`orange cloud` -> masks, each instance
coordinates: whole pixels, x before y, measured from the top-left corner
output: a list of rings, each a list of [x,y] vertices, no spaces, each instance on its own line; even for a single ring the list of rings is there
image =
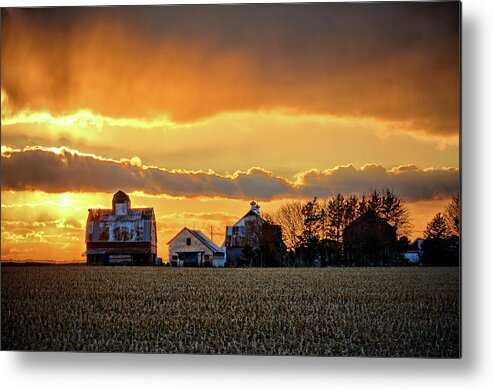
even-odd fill
[[[169,123],[155,118],[148,121],[135,118],[123,118],[101,117],[93,113],[86,111],[57,116],[46,113],[19,114],[2,120],[2,142],[6,147],[21,148],[34,145],[66,146],[70,148],[119,160],[124,157],[138,156],[149,165],[163,166],[173,169],[197,170],[207,168],[222,173],[230,173],[239,169],[246,170],[253,166],[260,166],[287,178],[302,170],[353,163],[358,167],[371,160],[388,167],[418,162],[422,166],[459,166],[459,136],[423,136],[416,133],[388,133],[382,124],[372,120],[361,120],[312,115],[291,115],[274,112],[226,113],[192,124]],[[297,156],[289,159],[285,156]]]
[[[2,87],[8,96],[9,110],[14,114],[25,110],[46,111],[56,114],[88,109],[104,116],[146,118],[161,117],[180,122],[190,122],[224,112],[284,110],[290,112],[377,119],[393,131],[409,131],[439,135],[457,135],[459,122],[459,4],[451,2],[438,3],[348,4],[154,7],[127,8],[9,9],[2,11]]]

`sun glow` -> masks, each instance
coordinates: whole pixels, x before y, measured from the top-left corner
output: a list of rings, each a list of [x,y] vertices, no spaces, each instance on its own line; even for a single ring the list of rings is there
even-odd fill
[[[26,260],[24,259],[67,261],[82,261],[81,254],[84,250],[85,226],[88,208],[111,208],[112,193],[70,193],[52,194],[36,191],[2,191],[2,240],[1,244],[2,260]],[[158,255],[166,259],[168,251],[166,242],[185,226],[201,230],[209,236],[212,228],[214,241],[220,246],[223,242],[225,226],[231,225],[249,209],[249,200],[235,200],[220,198],[204,198],[196,199],[149,196],[136,192],[128,194],[132,201],[132,207],[151,207],[155,209],[158,231]],[[419,236],[432,215],[443,208],[446,200],[409,203],[415,226],[413,235]],[[282,199],[277,201],[260,202],[263,211],[273,213],[281,204],[290,199]]]
[[[4,125],[31,124],[65,127],[71,127],[75,126],[83,128],[90,127],[101,129],[106,126],[115,127],[130,127],[147,129],[176,127],[178,125],[164,116],[147,120],[136,118],[117,118],[100,115],[88,110],[81,110],[67,115],[54,115],[48,112],[42,112],[22,111],[13,115],[5,117],[2,121]],[[186,126],[185,124],[180,126]]]

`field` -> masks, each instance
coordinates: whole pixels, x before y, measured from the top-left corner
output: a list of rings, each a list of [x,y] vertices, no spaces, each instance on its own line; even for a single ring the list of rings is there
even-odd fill
[[[3,350],[152,352],[177,353],[287,355],[441,357],[459,357],[460,317],[460,296],[459,268],[370,268],[298,269],[219,269],[113,268],[76,266],[46,266],[42,267],[2,267],[1,328],[1,345]]]

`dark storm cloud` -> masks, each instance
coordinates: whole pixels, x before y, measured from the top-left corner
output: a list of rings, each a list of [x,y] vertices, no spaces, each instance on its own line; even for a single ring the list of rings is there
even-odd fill
[[[458,130],[459,87],[459,7],[457,2],[411,2],[407,3],[356,3],[256,5],[160,6],[59,9],[12,9],[2,13],[2,84],[14,112],[25,108],[65,112],[85,107],[104,114],[145,117],[164,113],[179,121],[191,121],[227,111],[286,109],[298,112],[374,118],[387,122],[396,129],[415,130],[438,134],[456,134]]]
[[[116,161],[83,154],[63,148],[59,149],[50,149],[35,147],[22,150],[5,150],[2,156],[2,189],[15,191],[36,190],[55,193],[60,192],[113,192],[117,189],[128,191],[142,191],[149,194],[193,197],[198,196],[215,196],[229,198],[266,200],[288,198],[307,198],[315,196],[322,198],[337,194],[362,193],[374,189],[390,188],[408,200],[436,199],[450,196],[459,190],[459,170],[451,168],[421,170],[414,166],[401,167],[389,170],[379,165],[367,165],[360,169],[350,166],[338,167],[324,171],[313,170],[297,174],[296,182],[289,181],[260,168],[252,168],[245,172],[240,172],[227,176],[222,176],[212,172],[170,171],[154,167],[150,168],[132,164],[129,160]]]

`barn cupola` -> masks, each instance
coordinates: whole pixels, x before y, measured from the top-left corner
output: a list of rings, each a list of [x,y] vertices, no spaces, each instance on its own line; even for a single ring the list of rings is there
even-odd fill
[[[125,193],[120,190],[114,194],[112,202],[112,210],[113,214],[118,215],[127,215],[131,207],[131,204],[129,196]]]
[[[251,207],[251,211],[252,211],[258,215],[260,215],[260,211],[259,210],[260,206],[254,201],[253,201],[250,203]]]

